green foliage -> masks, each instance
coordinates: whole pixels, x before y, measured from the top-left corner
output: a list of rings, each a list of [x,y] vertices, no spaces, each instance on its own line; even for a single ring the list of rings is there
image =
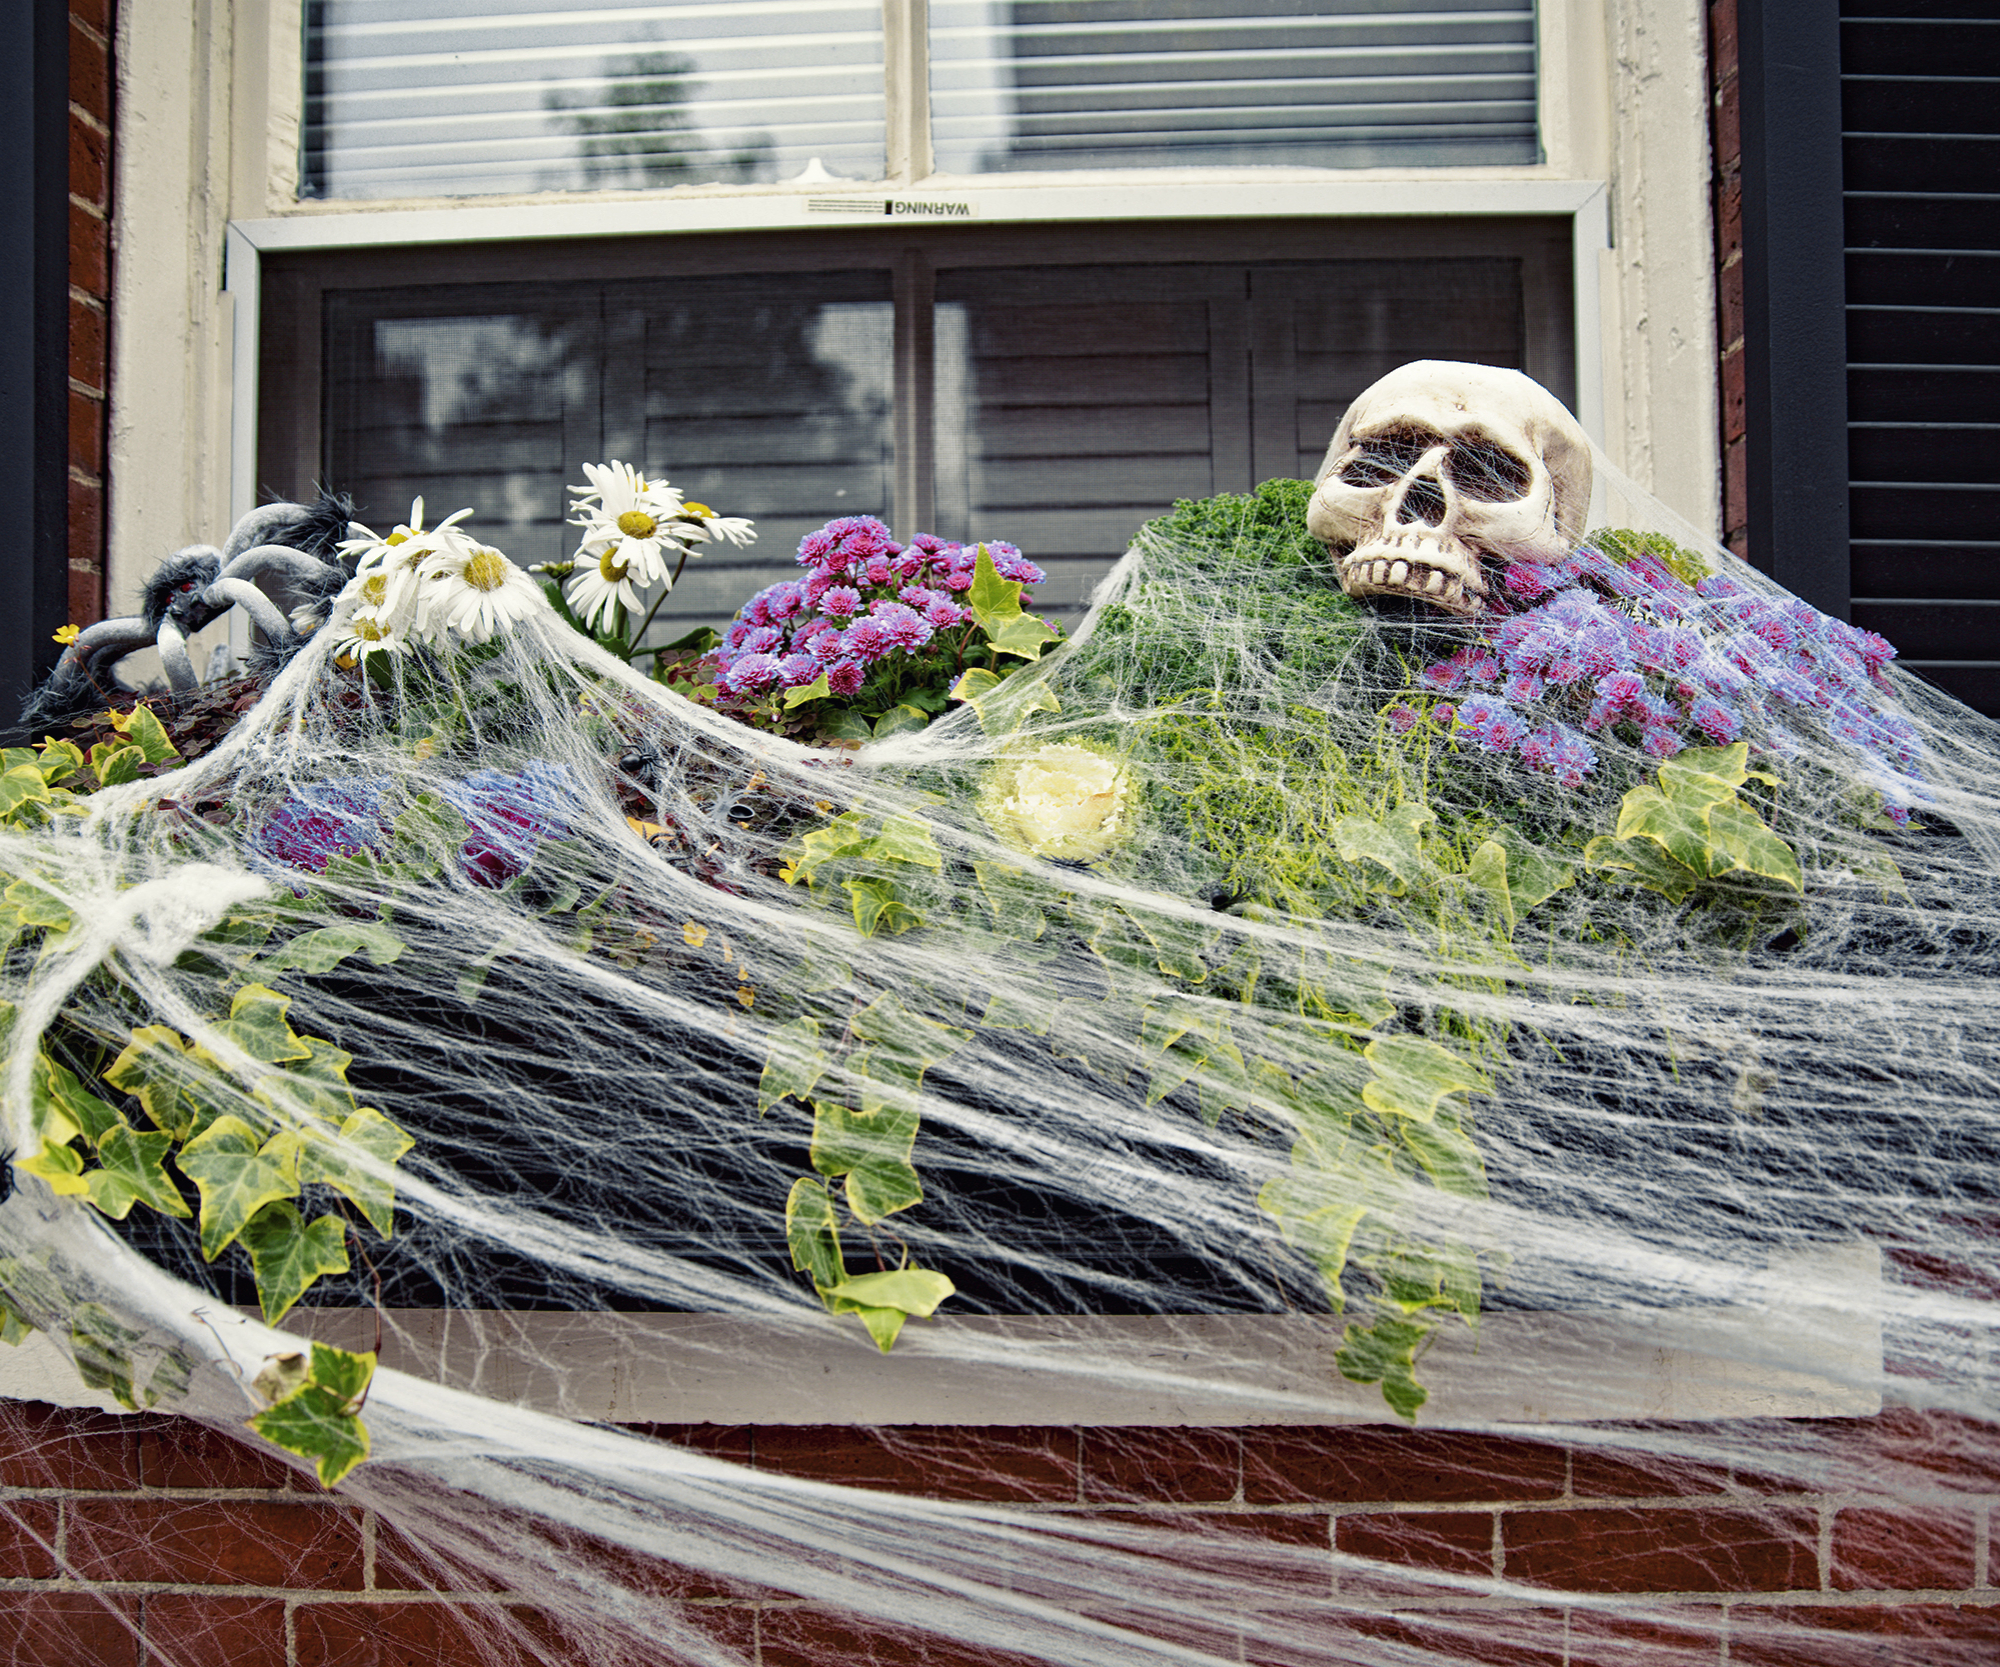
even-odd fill
[[[1769,879],[1802,894],[1803,878],[1795,851],[1767,826],[1738,790],[1751,779],[1776,787],[1776,779],[1747,769],[1747,743],[1738,742],[1728,747],[1685,751],[1659,766],[1657,787],[1644,785],[1627,792],[1621,803],[1615,834],[1592,840],[1584,852],[1587,865],[1629,877],[1629,882],[1682,902],[1699,884],[1734,873]]]
[[[258,1386],[273,1403],[248,1421],[250,1428],[282,1450],[313,1461],[321,1486],[333,1487],[369,1455],[369,1434],[359,1415],[377,1363],[374,1353],[352,1353],[314,1342],[308,1355],[279,1356],[258,1375]]]
[[[1625,529],[1600,528],[1593,531],[1584,541],[1621,565],[1628,565],[1643,555],[1650,556],[1689,586],[1693,586],[1715,570],[1701,555],[1674,542],[1663,534]]]

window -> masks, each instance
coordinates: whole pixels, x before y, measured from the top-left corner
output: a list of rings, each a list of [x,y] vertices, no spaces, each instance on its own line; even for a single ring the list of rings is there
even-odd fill
[[[834,514],[879,514],[902,531],[1010,538],[1051,573],[1042,601],[1073,614],[1140,525],[1174,501],[1314,472],[1344,405],[1374,378],[1414,356],[1460,357],[1525,369],[1574,398],[1569,225],[1551,217],[1427,226],[1269,221],[1090,228],[931,229],[620,241],[557,254],[518,247],[483,252],[481,271],[519,275],[467,285],[457,251],[274,258],[266,264],[264,385],[320,394],[267,403],[258,477],[268,488],[298,494],[322,478],[353,492],[370,524],[391,524],[420,493],[436,511],[472,504],[484,532],[521,561],[558,560],[570,551],[564,486],[587,458],[644,460],[700,501],[759,520],[758,545],[704,556],[661,614],[670,639],[694,623],[718,623],[788,563],[799,537]]]

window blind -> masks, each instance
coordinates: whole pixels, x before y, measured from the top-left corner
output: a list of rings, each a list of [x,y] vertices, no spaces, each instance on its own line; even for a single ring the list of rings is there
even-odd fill
[[[932,0],[930,39],[933,139],[939,169],[950,172],[1225,164],[1348,166],[1537,162],[1535,15],[1532,0],[1174,0]]]
[[[816,156],[836,174],[873,179],[885,171],[882,8],[869,0],[603,0],[584,6],[554,6],[546,0],[307,0],[306,101],[300,194],[310,197],[363,198],[625,188],[791,177]]]

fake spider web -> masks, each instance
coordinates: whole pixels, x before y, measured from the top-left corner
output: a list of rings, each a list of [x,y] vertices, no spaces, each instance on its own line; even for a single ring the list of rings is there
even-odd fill
[[[373,681],[312,639],[214,751],[0,843],[25,919],[7,966],[9,1116],[18,1154],[46,1133],[43,1052],[116,1103],[106,1065],[143,1031],[175,1037],[174,1091],[267,1137],[307,1126],[347,1158],[347,1188],[295,1189],[306,1214],[346,1209],[351,1267],[327,1267],[280,1329],[262,1324],[240,1244],[204,1261],[193,1228],[141,1203],[117,1223],[23,1175],[0,1213],[12,1306],[107,1383],[240,1434],[303,1335],[399,1349],[446,1381],[381,1368],[362,1408],[372,1451],[342,1484],[407,1537],[416,1582],[510,1594],[489,1618],[496,1662],[563,1647],[597,1663],[741,1659],[731,1635],[691,1618],[659,1564],[717,1591],[803,1596],[958,1646],[1066,1663],[1451,1662],[1548,1644],[1549,1590],[1274,1541],[1241,1517],[948,1503],[776,1477],[603,1423],[606,1382],[762,1382],[807,1361],[881,1385],[860,1422],[955,1422],[924,1384],[1005,1379],[1070,1395],[1242,1426],[1376,1419],[1550,1435],[1460,1387],[1512,1372],[1570,1419],[1631,1418],[1618,1360],[1563,1346],[1565,1318],[1661,1337],[1687,1326],[1743,1381],[1808,1379],[1831,1408],[1891,1404],[1917,1420],[1907,1457],[1854,1458],[1836,1420],[1565,1423],[1560,1439],[1680,1478],[1739,1463],[1789,1486],[1947,1510],[1975,1492],[1995,1386],[1991,1341],[2000,759],[1994,728],[1696,538],[1598,461],[1620,532],[1516,581],[1505,623],[1358,608],[1303,528],[1303,483],[1183,507],[1142,532],[1069,644],[926,728],[854,750],[806,748],[668,694],[540,611],[477,654],[404,661]],[[954,1293],[877,1352],[896,1310],[864,1300],[904,1267],[945,1276]],[[1035,805],[1072,781],[1099,795],[1098,839],[1036,838]],[[1480,1362],[1472,1326],[1541,1318],[1543,1351]],[[415,1142],[406,1156],[327,1129],[371,1106]],[[308,1061],[258,1054],[263,1022],[312,1040]],[[1687,1624],[1687,1609],[1615,1598],[1614,1619]],[[351,1206],[394,1184],[393,1233]],[[252,985],[287,1008],[232,1008]]]

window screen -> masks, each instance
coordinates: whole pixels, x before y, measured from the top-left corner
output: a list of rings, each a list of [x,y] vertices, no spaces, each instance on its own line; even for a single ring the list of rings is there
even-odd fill
[[[301,196],[367,198],[639,187],[791,177],[816,156],[833,172],[873,180],[885,172],[882,13],[867,0],[597,0],[585,9],[551,5],[548,0],[308,0],[306,11],[306,103]]]
[[[482,255],[486,271],[550,263],[539,275],[467,286],[460,251],[277,258],[268,287],[265,324],[262,485],[294,495],[324,479],[353,493],[370,525],[392,526],[420,493],[434,517],[469,504],[484,535],[523,563],[567,558],[575,538],[563,515],[582,462],[616,457],[667,476],[693,498],[756,521],[761,536],[745,551],[713,547],[689,568],[654,625],[656,641],[726,619],[752,590],[789,570],[802,534],[840,514],[878,514],[899,532],[1011,539],[1050,572],[1040,602],[1073,618],[1137,529],[1177,500],[1313,473],[1346,403],[1381,374],[1415,357],[1453,357],[1525,369],[1571,397],[1567,222],[1377,228],[1235,221],[1224,236],[1198,226],[801,234],[625,243]],[[1237,258],[1190,261],[1172,254],[1202,246]]]
[[[1145,0],[930,0],[932,137],[939,169],[949,172],[1230,164],[1348,166],[1537,162],[1535,17],[1532,0],[1234,0],[1208,6],[1187,0],[1164,6]]]

